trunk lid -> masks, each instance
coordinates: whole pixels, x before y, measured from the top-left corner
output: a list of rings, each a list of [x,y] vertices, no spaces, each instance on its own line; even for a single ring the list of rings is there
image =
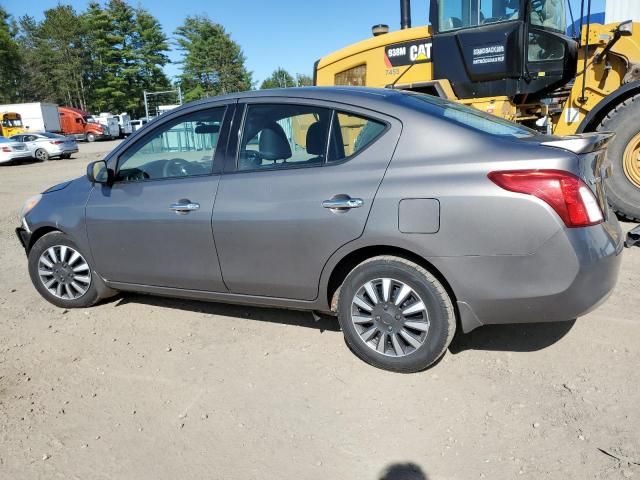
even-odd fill
[[[578,172],[574,172],[584,181],[594,194],[606,218],[608,214],[605,181],[611,174],[611,164],[607,156],[607,147],[616,134],[608,132],[596,132],[560,137],[543,135],[530,137],[523,140],[534,141],[543,146],[561,149],[574,153],[578,158]]]

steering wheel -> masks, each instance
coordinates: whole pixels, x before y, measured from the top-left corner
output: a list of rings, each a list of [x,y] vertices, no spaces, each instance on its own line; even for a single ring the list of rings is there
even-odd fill
[[[255,168],[259,167],[262,163],[263,157],[259,151],[253,150],[244,150],[242,153],[241,161],[245,168]]]
[[[172,158],[174,159],[167,160],[163,167],[163,177],[173,177],[186,176],[190,175],[188,168],[192,163],[188,161],[180,158]]]

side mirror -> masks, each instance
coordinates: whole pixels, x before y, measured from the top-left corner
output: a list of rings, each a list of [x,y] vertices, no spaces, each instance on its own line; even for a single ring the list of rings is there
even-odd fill
[[[96,183],[102,184],[110,186],[113,182],[114,177],[114,173],[112,169],[109,169],[105,161],[103,160],[91,162],[87,166],[87,170],[86,174],[89,181],[95,184]]]
[[[616,28],[616,32],[621,36],[632,36],[633,34],[633,22],[632,20],[628,20],[619,24]]]

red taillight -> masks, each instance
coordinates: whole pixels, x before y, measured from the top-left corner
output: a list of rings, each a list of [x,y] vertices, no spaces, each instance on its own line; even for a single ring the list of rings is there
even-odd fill
[[[590,189],[580,178],[568,172],[559,170],[518,170],[514,171],[496,171],[488,174],[489,179],[502,188],[514,192],[532,195],[544,201],[551,206],[562,219],[567,226],[572,228],[589,226],[601,223],[604,219],[602,211]]]
[[[61,141],[50,141],[51,144],[58,145],[64,143]]]
[[[6,147],[2,147],[2,151],[5,152],[10,152],[13,150],[9,147],[5,146]]]

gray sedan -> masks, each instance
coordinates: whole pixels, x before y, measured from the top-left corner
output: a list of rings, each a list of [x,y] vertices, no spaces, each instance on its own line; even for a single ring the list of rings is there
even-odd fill
[[[564,138],[544,136],[522,127],[434,97],[398,91],[350,88],[302,88],[244,93],[190,103],[160,117],[127,139],[103,160],[89,165],[85,176],[55,186],[27,201],[17,233],[27,252],[29,272],[35,287],[45,299],[62,308],[87,307],[118,292],[132,291],[203,300],[312,310],[336,314],[352,352],[368,363],[392,371],[411,372],[426,368],[444,354],[457,328],[466,333],[485,324],[571,320],[592,310],[610,294],[617,280],[624,240],[618,221],[608,208],[602,178],[609,174],[606,147],[612,135],[603,133]]]

